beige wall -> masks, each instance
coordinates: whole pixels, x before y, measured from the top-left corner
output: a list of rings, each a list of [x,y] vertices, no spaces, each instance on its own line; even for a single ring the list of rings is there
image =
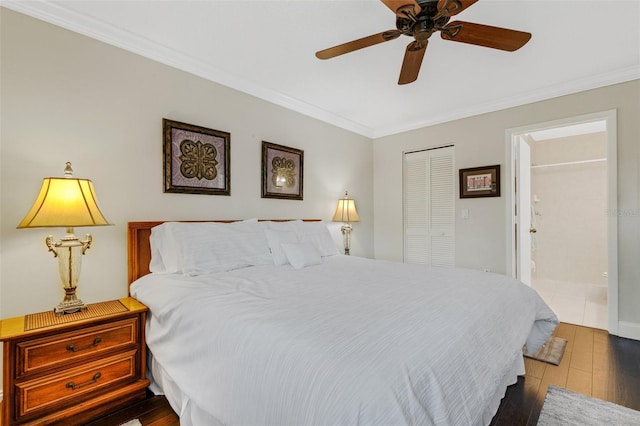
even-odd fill
[[[44,176],[62,176],[65,161],[73,162],[75,176],[93,179],[103,213],[115,226],[76,229],[76,235],[93,234],[94,244],[84,257],[78,293],[88,303],[121,297],[127,294],[126,225],[128,221],[165,219],[248,218],[331,218],[338,200],[346,189],[355,198],[362,222],[353,224],[352,254],[373,256],[372,165],[371,140],[94,40],[0,7],[1,21],[1,211],[1,317],[8,317],[49,309],[61,301],[63,293],[58,283],[56,259],[45,249],[44,238],[49,232],[62,237],[63,229],[15,229],[33,202]],[[231,196],[163,194],[162,117],[231,132]],[[303,149],[305,154],[304,201],[261,199],[261,144],[262,140]]]
[[[619,319],[626,324],[625,329],[631,329],[640,336],[640,243],[640,209],[638,203],[640,180],[638,165],[640,157],[640,80],[628,82],[441,124],[374,140],[374,213],[375,255],[380,258],[402,259],[402,152],[447,144],[455,144],[456,169],[495,164],[505,166],[507,146],[505,140],[505,129],[519,128],[528,125],[613,109],[617,109],[618,191],[618,218],[619,296]],[[486,266],[497,272],[505,272],[507,259],[505,251],[507,212],[505,192],[509,183],[502,179],[503,196],[499,198],[467,199],[456,199],[456,266],[480,269]],[[469,219],[460,219],[461,209],[469,209]]]

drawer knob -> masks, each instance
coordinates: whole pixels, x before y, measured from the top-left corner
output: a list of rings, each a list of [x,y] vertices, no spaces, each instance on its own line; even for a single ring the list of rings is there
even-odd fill
[[[97,382],[97,380],[101,377],[101,373],[97,372],[90,381],[84,383],[78,384],[73,383],[75,382],[68,382],[65,387],[72,389],[72,390],[76,390],[83,387]]]
[[[74,352],[78,352],[84,350],[85,350],[96,347],[102,340],[101,337],[96,337],[93,342],[93,343],[85,347],[79,348],[72,344],[67,345],[66,349],[69,351]]]

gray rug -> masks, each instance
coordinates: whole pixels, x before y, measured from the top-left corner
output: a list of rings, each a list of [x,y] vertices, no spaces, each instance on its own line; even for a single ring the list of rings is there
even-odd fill
[[[567,340],[552,336],[542,347],[538,352],[534,354],[524,353],[524,356],[530,358],[549,363],[555,365],[559,365],[563,356],[567,344]]]
[[[635,426],[640,425],[640,412],[609,402],[575,393],[550,384],[537,425],[542,426],[601,426],[605,425],[628,426]]]

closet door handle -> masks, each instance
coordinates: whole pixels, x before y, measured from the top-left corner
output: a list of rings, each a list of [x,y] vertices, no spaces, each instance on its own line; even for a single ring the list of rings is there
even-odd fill
[[[537,229],[535,228],[530,228],[530,231],[529,232],[533,234],[533,233],[537,233]]]

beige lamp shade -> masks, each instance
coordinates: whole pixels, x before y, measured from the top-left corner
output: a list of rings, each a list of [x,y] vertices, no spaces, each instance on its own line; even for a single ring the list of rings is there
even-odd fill
[[[69,228],[87,226],[110,225],[99,209],[91,179],[65,178],[45,178],[38,196],[30,210],[16,228],[54,227],[65,227]]]
[[[348,198],[347,194],[345,194],[345,198],[339,199],[337,207],[334,215],[332,221],[337,222],[343,222],[347,223],[352,222],[359,222],[360,220],[359,216],[356,209],[355,203],[353,199]]]

